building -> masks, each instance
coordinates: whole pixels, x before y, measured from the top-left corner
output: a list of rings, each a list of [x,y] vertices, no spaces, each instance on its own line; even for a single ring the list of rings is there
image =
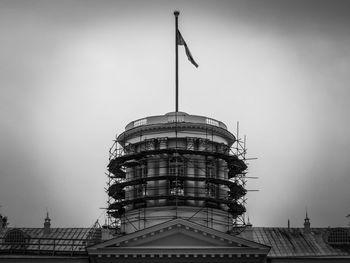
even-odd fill
[[[254,227],[245,221],[245,184],[247,168],[245,161],[244,142],[240,142],[227,128],[225,124],[215,119],[178,112],[172,112],[164,115],[147,117],[129,123],[123,133],[119,135],[114,146],[110,149],[108,201],[109,224],[101,228],[97,223],[92,229],[76,228],[52,228],[48,214],[42,229],[15,228],[1,229],[0,262],[196,262],[350,262],[350,232],[348,228],[311,228],[310,220],[306,214],[304,228],[272,228]]]
[[[219,121],[206,117],[191,115],[180,112],[172,112],[164,115],[149,117],[134,121],[127,125],[125,130],[117,139],[117,143],[121,148],[113,148],[109,166],[110,178],[108,193],[110,197],[108,213],[120,223],[122,233],[129,234],[177,218],[183,218],[192,222],[223,232],[231,232],[243,226],[244,222],[242,216],[245,211],[244,202],[245,189],[244,189],[246,165],[242,157],[232,153],[231,147],[236,141],[235,136],[227,130],[226,125]]]

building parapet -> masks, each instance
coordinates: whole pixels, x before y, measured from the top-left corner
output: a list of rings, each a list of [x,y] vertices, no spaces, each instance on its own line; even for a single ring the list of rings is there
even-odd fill
[[[152,116],[151,116],[144,118],[139,119],[131,122],[125,127],[125,131],[129,130],[133,128],[146,125],[159,124],[174,123],[178,122],[197,123],[206,124],[222,128],[226,130],[227,130],[227,126],[222,122],[208,117],[195,115],[190,115],[186,113],[182,112],[171,112],[164,115]]]

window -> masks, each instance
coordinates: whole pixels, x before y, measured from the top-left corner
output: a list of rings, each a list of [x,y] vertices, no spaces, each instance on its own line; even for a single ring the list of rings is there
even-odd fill
[[[216,178],[216,168],[215,164],[208,164],[206,168],[206,172],[207,178]]]
[[[173,159],[169,161],[169,175],[172,176],[184,176],[185,172],[185,165],[182,159],[178,158],[173,158]]]
[[[183,196],[184,194],[184,182],[181,180],[171,180],[169,183],[170,196],[171,195]]]
[[[140,166],[135,169],[135,179],[142,178],[143,178],[147,177],[148,173],[148,169],[146,165],[142,165],[144,166]]]
[[[169,168],[169,175],[172,176],[176,176],[177,172],[176,174],[176,170],[177,170],[175,165],[170,165]]]
[[[184,168],[183,163],[171,163],[169,167],[169,175],[174,176],[184,176]]]
[[[136,196],[138,197],[142,197],[147,196],[147,186],[144,184],[135,186],[136,188]]]
[[[215,184],[209,183],[207,185],[207,196],[209,197],[216,198],[217,188]]]
[[[148,168],[149,167],[145,166],[143,167],[142,168],[142,177],[147,177],[148,173]]]
[[[182,178],[185,174],[185,167],[184,163],[182,159],[178,157],[175,157],[169,161],[169,165],[168,172],[169,176],[171,177],[169,183],[169,194],[172,195],[183,196],[184,194],[184,182]]]

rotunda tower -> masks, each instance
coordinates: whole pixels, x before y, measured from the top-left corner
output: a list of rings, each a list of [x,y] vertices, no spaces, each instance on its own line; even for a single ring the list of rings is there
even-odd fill
[[[244,198],[246,191],[244,184],[246,166],[244,158],[230,149],[238,140],[227,128],[225,124],[217,120],[202,116],[191,115],[183,112],[171,112],[164,115],[147,117],[133,121],[127,125],[124,132],[117,137],[116,144],[110,151],[108,195],[108,213],[123,233],[127,234],[177,218],[182,218],[224,232],[231,231],[237,227],[242,227],[244,223],[243,215],[245,211]]]

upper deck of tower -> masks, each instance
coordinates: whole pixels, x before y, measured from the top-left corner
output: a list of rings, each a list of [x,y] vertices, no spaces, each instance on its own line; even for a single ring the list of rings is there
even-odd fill
[[[126,132],[128,130],[139,126],[157,124],[164,124],[177,122],[192,123],[200,124],[211,125],[222,128],[226,130],[227,130],[227,126],[222,122],[208,117],[195,115],[191,115],[184,112],[169,112],[168,114],[162,115],[151,116],[143,118],[130,122],[125,128]]]
[[[215,119],[203,116],[193,115],[183,112],[170,112],[163,115],[150,116],[136,120],[131,122],[125,127],[125,131],[119,135],[118,140],[119,143],[123,144],[123,141],[138,135],[141,131],[144,134],[148,132],[152,133],[156,133],[158,132],[162,133],[166,131],[175,130],[175,129],[179,131],[190,130],[210,134],[214,134],[223,138],[228,145],[232,145],[236,139],[232,133],[228,131],[227,126],[222,122]],[[180,138],[182,136],[179,134]]]

